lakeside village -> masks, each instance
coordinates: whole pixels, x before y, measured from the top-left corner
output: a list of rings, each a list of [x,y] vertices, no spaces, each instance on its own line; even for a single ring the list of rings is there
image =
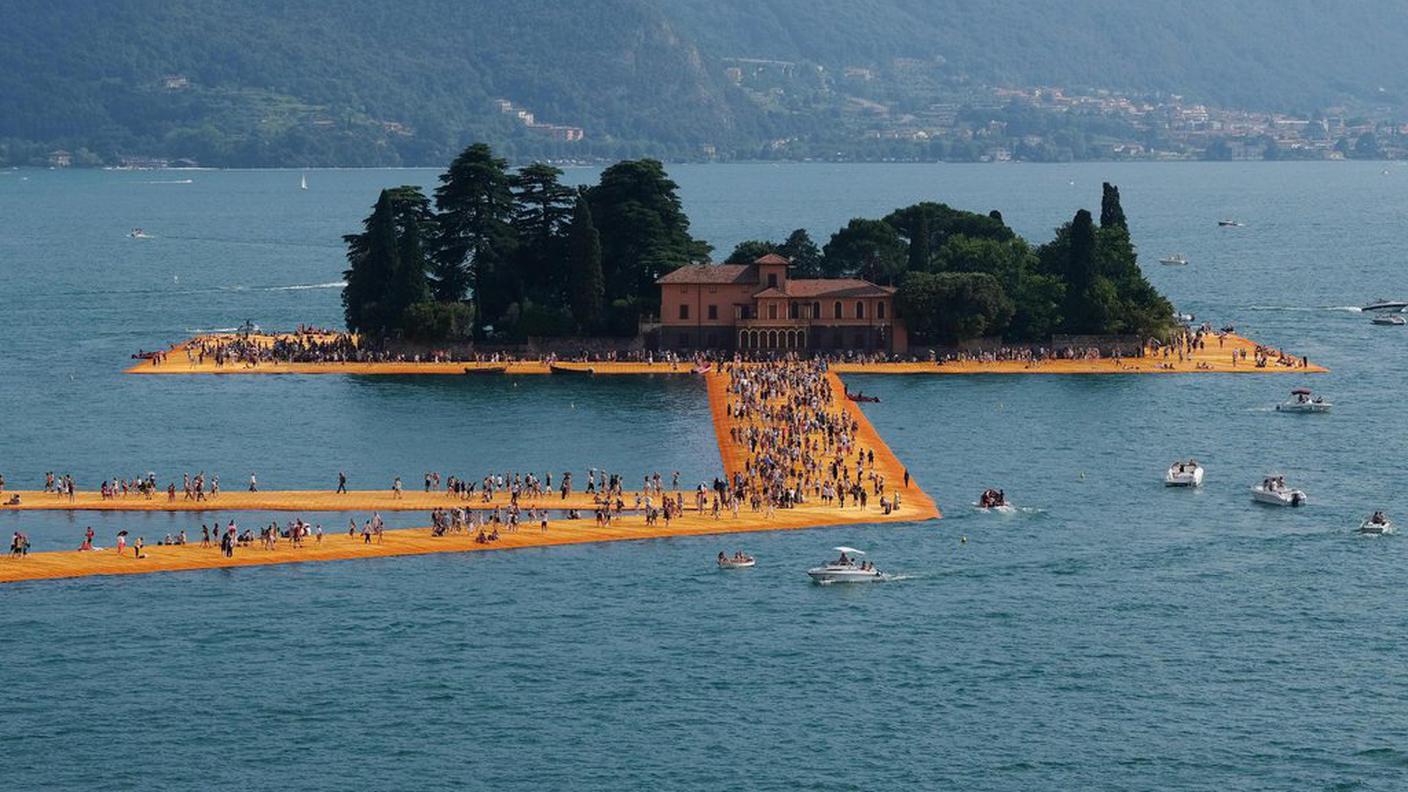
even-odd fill
[[[1193,325],[1150,285],[1139,268],[1117,186],[1104,184],[1098,217],[1082,209],[1047,242],[1036,246],[1018,236],[995,210],[983,215],[928,201],[897,209],[881,219],[854,218],[819,247],[802,228],[782,240],[743,241],[720,263],[709,263],[711,246],[692,236],[674,184],[657,160],[623,161],[604,169],[597,184],[576,189],[560,184],[558,169],[539,163],[513,171],[484,144],[472,145],[453,161],[431,197],[410,185],[382,190],[360,233],[348,234],[343,300],[347,330],[274,337],[255,333],[203,339],[184,348],[188,363],[435,361],[537,359],[624,360],[823,355],[834,360],[1023,360],[1162,357],[1179,363],[1227,329]],[[1243,364],[1248,367],[1305,363],[1275,351],[1256,347]],[[166,353],[139,352],[156,364]]]

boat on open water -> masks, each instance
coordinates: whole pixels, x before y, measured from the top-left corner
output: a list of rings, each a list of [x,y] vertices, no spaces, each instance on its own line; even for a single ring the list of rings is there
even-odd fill
[[[1172,464],[1165,473],[1165,484],[1169,487],[1201,487],[1204,477],[1204,468],[1192,458],[1186,461],[1179,461]]]
[[[865,555],[863,551],[853,548],[840,546],[832,548],[841,554],[838,559],[808,570],[807,575],[817,584],[826,585],[836,583],[866,583],[884,581],[884,577],[870,562],[858,562],[856,557]]]
[[[1252,501],[1268,505],[1297,507],[1305,505],[1307,501],[1307,497],[1304,491],[1288,487],[1285,483],[1283,476],[1268,476],[1260,483],[1251,487]]]

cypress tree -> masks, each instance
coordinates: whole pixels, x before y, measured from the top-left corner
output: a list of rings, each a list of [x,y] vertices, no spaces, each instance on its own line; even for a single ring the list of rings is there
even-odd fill
[[[914,272],[926,272],[930,270],[931,254],[930,226],[928,212],[918,212],[911,234],[908,255],[908,270]]]
[[[572,315],[580,330],[589,333],[597,329],[602,321],[605,293],[605,279],[602,264],[602,248],[599,234],[593,222],[590,207],[585,195],[579,195],[569,228],[567,245],[569,265],[568,276],[569,298]]]
[[[1104,181],[1102,185],[1102,195],[1100,225],[1104,228],[1116,226],[1128,230],[1126,216],[1122,209],[1118,187]]]
[[[391,296],[393,279],[400,267],[394,207],[389,190],[383,190],[370,216],[365,220],[363,234],[347,235],[349,269],[343,273],[347,284],[343,292],[344,311],[348,328],[355,332],[374,335],[384,334],[390,324],[399,320],[399,311],[393,312],[388,300]]]

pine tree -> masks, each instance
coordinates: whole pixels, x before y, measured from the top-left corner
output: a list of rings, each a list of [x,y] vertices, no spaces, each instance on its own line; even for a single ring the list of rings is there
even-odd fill
[[[435,267],[436,297],[443,301],[460,300],[468,289],[473,288],[477,322],[493,322],[514,298],[513,289],[505,275],[507,259],[516,244],[510,222],[515,207],[506,161],[495,157],[487,144],[473,144],[463,151],[440,177],[441,184],[435,192],[439,232]]]
[[[346,284],[342,295],[347,326],[351,331],[374,336],[384,335],[398,316],[388,301],[394,276],[400,267],[394,208],[390,190],[383,190],[370,216],[365,220],[363,234],[347,235],[349,269],[344,272]]]
[[[603,317],[605,293],[605,280],[602,265],[602,248],[599,234],[593,222],[590,206],[584,194],[578,196],[568,232],[568,277],[569,299],[572,315],[581,332],[592,333],[600,326]]]

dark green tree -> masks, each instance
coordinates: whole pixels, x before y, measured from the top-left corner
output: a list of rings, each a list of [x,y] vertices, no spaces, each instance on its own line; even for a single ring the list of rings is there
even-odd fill
[[[884,284],[892,284],[903,270],[906,259],[906,247],[893,226],[883,221],[855,218],[833,235],[823,250],[823,272],[830,277],[860,277]]]
[[[791,260],[791,276],[799,278],[816,278],[822,276],[822,253],[805,229],[795,229],[778,249],[779,253]]]
[[[1125,213],[1122,208],[1118,187],[1108,182],[1102,182],[1102,194],[1100,224],[1101,228],[1117,226],[1128,229]]]
[[[995,277],[984,273],[940,273],[910,272],[905,275],[898,293],[899,308],[911,332],[921,339],[946,344],[953,344],[966,339],[1001,334],[1013,316],[1014,307]]]
[[[591,213],[601,238],[606,286],[606,297],[614,313],[625,312],[611,321],[618,329],[633,326],[639,311],[659,311],[659,291],[654,281],[662,275],[692,261],[706,260],[711,246],[690,236],[689,223],[677,194],[678,185],[669,179],[660,161],[645,159],[617,163],[604,170],[597,185],[588,190]]]
[[[433,226],[428,200],[417,187],[404,186],[382,190],[372,213],[364,222],[364,232],[343,237],[348,247],[349,269],[343,273],[347,285],[343,292],[344,313],[349,329],[374,336],[389,334],[401,328],[404,315],[409,305],[427,298],[426,263],[421,244],[422,235]]]
[[[561,170],[542,163],[535,163],[524,167],[511,177],[515,206],[512,223],[518,243],[516,267],[526,296],[540,303],[556,304],[561,302],[566,273],[562,245],[564,229],[573,212],[576,191],[560,182]]]
[[[602,265],[602,249],[599,234],[593,222],[590,206],[585,196],[581,195],[577,200],[567,234],[568,292],[572,317],[580,332],[591,333],[598,330],[602,322],[605,297],[605,280]]]
[[[915,220],[909,239],[908,258],[908,270],[915,272],[929,271],[931,267],[932,256],[931,249],[931,233],[928,213],[919,213]]]
[[[477,143],[465,149],[439,178],[441,184],[435,191],[435,201],[439,214],[439,236],[434,269],[436,297],[442,301],[459,300],[471,288],[476,305],[476,322],[494,322],[505,308],[518,297],[517,280],[509,265],[516,244],[511,222],[514,210],[512,183],[505,160],[494,157],[488,145]]]
[[[780,252],[779,246],[772,242],[761,240],[745,240],[736,246],[724,263],[729,264],[748,264],[765,255]]]

